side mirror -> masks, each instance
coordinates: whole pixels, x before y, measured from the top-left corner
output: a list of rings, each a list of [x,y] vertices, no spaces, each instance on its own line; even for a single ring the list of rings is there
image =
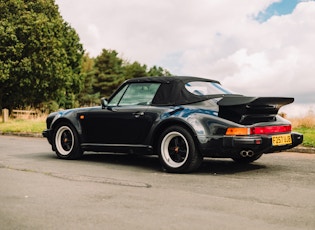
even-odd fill
[[[108,100],[107,102],[106,98],[101,98],[101,103],[102,109],[106,108],[108,104]]]

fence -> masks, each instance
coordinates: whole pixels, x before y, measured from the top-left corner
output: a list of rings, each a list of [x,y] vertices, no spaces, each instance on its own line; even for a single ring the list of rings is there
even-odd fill
[[[11,115],[14,118],[25,118],[23,119],[36,118],[38,115],[39,114],[35,111],[27,110],[12,110]]]
[[[38,117],[38,113],[36,111],[28,110],[12,110],[11,114],[11,117],[21,119],[27,119],[36,118]],[[7,122],[9,117],[9,110],[7,109],[2,109],[2,120],[3,122]]]

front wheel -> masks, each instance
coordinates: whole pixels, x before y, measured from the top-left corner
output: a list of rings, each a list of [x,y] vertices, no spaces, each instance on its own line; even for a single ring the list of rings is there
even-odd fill
[[[53,140],[53,143],[56,154],[59,158],[66,159],[77,159],[81,157],[83,153],[82,149],[81,149],[78,135],[76,131],[73,127],[72,125],[65,123],[60,123],[55,129]]]
[[[190,133],[186,129],[179,126],[172,126],[164,131],[161,135],[159,139],[158,146],[158,150],[159,158],[164,168],[169,172],[180,173],[184,173],[193,171],[197,169],[201,165],[202,161],[202,157],[196,148],[195,143]]]

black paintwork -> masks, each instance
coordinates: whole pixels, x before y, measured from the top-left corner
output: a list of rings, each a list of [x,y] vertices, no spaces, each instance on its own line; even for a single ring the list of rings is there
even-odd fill
[[[248,97],[232,94],[198,95],[193,94],[185,89],[185,84],[192,81],[199,81],[219,83],[213,80],[190,77],[151,77],[127,80],[109,99],[109,104],[114,96],[127,84],[143,82],[156,82],[161,84],[150,104],[129,106],[106,106],[106,105],[89,108],[80,108],[61,111],[50,114],[47,119],[47,129],[42,133],[53,146],[54,128],[61,122],[70,123],[76,130],[80,138],[80,143],[83,150],[90,151],[128,152],[142,154],[156,154],[156,145],[160,134],[168,127],[175,125],[185,127],[192,135],[199,151],[203,156],[216,157],[236,157],[241,150],[250,149],[257,153],[267,153],[289,149],[301,143],[303,139],[302,134],[292,133],[292,145],[273,147],[271,141],[271,135],[239,136],[224,136],[228,127],[250,127],[257,126],[286,125],[291,123],[277,115],[280,106],[293,102],[293,98],[255,97]]]

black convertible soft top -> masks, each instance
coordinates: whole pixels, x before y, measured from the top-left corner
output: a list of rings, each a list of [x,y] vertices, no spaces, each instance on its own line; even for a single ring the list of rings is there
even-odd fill
[[[147,83],[151,82],[162,83],[152,101],[152,105],[168,106],[173,105],[179,105],[190,104],[206,100],[217,97],[222,97],[222,95],[199,95],[193,94],[186,89],[185,84],[191,82],[196,81],[207,82],[211,82],[220,84],[220,82],[215,80],[208,79],[195,77],[185,76],[174,76],[170,77],[154,77],[134,78],[126,81],[126,83],[140,82]]]

